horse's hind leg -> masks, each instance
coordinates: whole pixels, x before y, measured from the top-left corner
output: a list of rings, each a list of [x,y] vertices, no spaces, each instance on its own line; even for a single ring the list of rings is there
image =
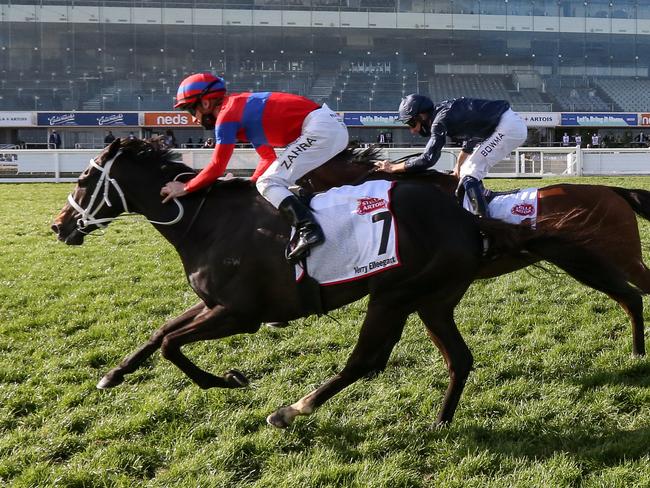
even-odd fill
[[[311,392],[292,405],[280,408],[267,417],[267,422],[271,425],[282,428],[289,427],[297,415],[308,415],[334,395],[359,379],[384,369],[391,352],[401,336],[408,312],[401,310],[397,310],[393,304],[380,304],[379,299],[371,301],[356,345],[343,370],[315,390]]]
[[[104,389],[114,387],[122,383],[125,375],[133,372],[160,347],[163,339],[165,335],[184,326],[193,320],[200,313],[206,309],[205,303],[201,302],[192,307],[176,318],[167,322],[163,326],[153,333],[149,340],[138,349],[127,357],[117,366],[104,375],[97,385],[97,388]]]
[[[643,305],[641,296],[631,302],[627,301],[622,301],[612,296],[627,313],[632,323],[633,347],[633,353],[637,356],[645,356],[645,351]],[[650,294],[650,270],[647,268],[640,255],[637,260],[626,268],[627,275],[630,282],[640,289],[643,294]]]
[[[640,238],[635,217],[631,216],[626,237],[616,250],[611,251],[612,260],[624,273],[628,281],[634,285],[644,294],[650,294],[650,271],[643,261]],[[643,306],[642,297],[637,293],[630,297],[626,296],[619,298],[611,294],[610,295],[626,312],[632,324],[633,352],[635,356],[645,356]]]
[[[643,302],[641,294],[632,289],[629,293],[624,295],[616,295],[609,293],[607,294],[618,303],[627,314],[631,322],[632,326],[633,354],[640,357],[645,355],[644,323],[643,312]]]
[[[440,351],[446,361],[450,378],[450,382],[444,397],[437,419],[437,425],[443,425],[451,422],[468,377],[473,365],[473,356],[457,328],[453,316],[453,307],[444,304],[432,302],[418,309],[418,314],[425,325],[429,336]]]
[[[538,256],[551,262],[582,283],[606,294],[619,303],[628,315],[632,323],[633,343],[633,353],[638,356],[645,355],[644,334],[643,305],[641,292],[647,293],[649,282],[646,268],[642,260],[638,233],[634,225],[634,234],[626,233],[614,224],[607,223],[606,227],[611,227],[618,230],[620,234],[630,238],[630,242],[637,240],[631,245],[622,245],[614,250],[596,246],[600,241],[588,241],[573,245],[569,239],[563,244],[548,242],[538,245],[534,251]],[[631,244],[627,240],[622,244]]]

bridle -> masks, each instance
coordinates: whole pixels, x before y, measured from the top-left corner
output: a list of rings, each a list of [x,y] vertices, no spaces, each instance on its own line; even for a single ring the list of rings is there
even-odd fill
[[[77,222],[77,230],[83,233],[86,228],[94,224],[99,228],[104,228],[111,222],[121,217],[120,216],[112,217],[96,218],[95,216],[104,206],[113,207],[113,205],[109,198],[109,192],[112,185],[119,197],[125,213],[129,213],[128,207],[124,193],[116,180],[110,177],[110,171],[112,166],[118,157],[123,153],[120,149],[103,167],[97,164],[94,158],[90,160],[90,165],[99,171],[101,174],[86,208],[81,207],[74,199],[71,193],[68,196],[68,203],[81,215]],[[174,201],[178,207],[179,211],[177,217],[170,221],[166,222],[157,221],[146,219],[149,223],[160,225],[173,225],[181,221],[184,215],[184,207],[178,199],[174,197]],[[102,192],[101,198],[98,198]]]

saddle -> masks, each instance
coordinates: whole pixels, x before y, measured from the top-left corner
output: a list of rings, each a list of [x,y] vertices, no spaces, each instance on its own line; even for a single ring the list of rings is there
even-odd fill
[[[503,196],[512,195],[516,194],[522,190],[519,188],[517,189],[509,190],[505,191],[501,191],[499,192],[486,189],[484,195],[488,204],[496,197],[499,196]]]

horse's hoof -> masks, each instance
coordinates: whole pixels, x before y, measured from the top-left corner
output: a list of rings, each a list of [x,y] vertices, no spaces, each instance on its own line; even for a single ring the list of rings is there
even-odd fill
[[[97,383],[96,388],[99,389],[108,389],[117,386],[123,382],[123,377],[109,377],[109,375],[106,375]]]
[[[245,375],[240,372],[236,370],[229,370],[224,376],[225,381],[229,387],[236,388],[245,387],[249,385],[249,381]]]
[[[265,325],[272,328],[285,328],[289,326],[290,325],[289,322],[266,322]]]
[[[434,425],[433,426],[435,430],[442,430],[446,429],[450,426],[451,422],[452,421],[437,419]]]
[[[282,429],[290,427],[290,422],[288,422],[284,415],[281,414],[277,411],[267,416],[266,420],[268,424],[277,428],[282,428]]]

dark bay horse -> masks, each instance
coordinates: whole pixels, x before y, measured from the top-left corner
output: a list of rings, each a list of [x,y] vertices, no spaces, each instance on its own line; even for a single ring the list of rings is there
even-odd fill
[[[79,177],[78,183],[51,227],[61,241],[78,246],[83,243],[84,235],[107,223],[125,211],[144,215],[178,251],[189,282],[201,301],[154,332],[150,339],[101,379],[99,389],[120,385],[125,375],[134,371],[157,349],[201,388],[232,388],[246,386],[248,379],[234,369],[219,377],[201,369],[180,351],[184,344],[258,331],[263,322],[297,319],[314,312],[304,300],[292,269],[283,256],[290,229],[275,209],[264,200],[248,180],[219,181],[207,191],[163,206],[159,193],[161,186],[189,171],[187,167],[172,160],[172,155],[148,141],[117,141],[108,146]],[[481,231],[489,235],[501,253],[516,256],[532,254],[535,259],[548,259],[591,286],[617,297],[636,293],[616,270],[578,245],[565,243],[561,238],[488,219],[480,220],[462,209],[447,195],[421,183],[399,182],[393,186],[391,210],[397,228],[402,265],[369,277],[320,289],[324,310],[333,310],[369,294],[368,310],[357,342],[343,370],[291,406],[281,407],[267,418],[270,425],[288,427],[297,415],[308,415],[328,399],[359,378],[384,370],[409,314],[416,311],[447,363],[450,381],[436,422],[450,423],[473,363],[472,356],[453,319],[454,308],[483,266]]]
[[[633,354],[637,356],[645,356],[644,326],[642,294],[650,294],[650,271],[643,261],[641,244],[636,215],[650,221],[650,192],[642,189],[630,189],[601,185],[556,184],[538,188],[538,217],[537,228],[543,232],[552,231],[559,233],[568,241],[579,241],[592,253],[601,257],[626,277],[638,290],[634,296],[611,296],[627,314],[632,324]],[[305,175],[298,183],[308,192],[315,193],[346,184],[356,184],[368,179],[396,179],[400,181],[418,181],[430,183],[452,196],[457,187],[459,179],[451,174],[432,171],[416,175],[378,173],[374,171],[374,161],[378,160],[379,151],[372,147],[364,150],[349,148],[324,165]],[[509,255],[492,261],[481,268],[479,278],[490,278],[520,269],[536,262],[537,258],[532,255],[522,257]]]

